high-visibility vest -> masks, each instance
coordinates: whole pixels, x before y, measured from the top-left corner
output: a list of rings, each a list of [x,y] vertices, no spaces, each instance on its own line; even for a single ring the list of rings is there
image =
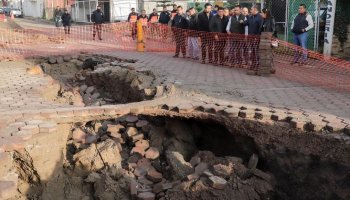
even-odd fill
[[[158,16],[152,16],[150,20],[151,23],[157,23],[158,21]]]
[[[140,18],[139,20],[141,21],[142,25],[143,26],[147,26],[148,20],[147,18]]]
[[[137,20],[137,16],[135,15],[131,15],[130,18],[130,22],[135,23]]]

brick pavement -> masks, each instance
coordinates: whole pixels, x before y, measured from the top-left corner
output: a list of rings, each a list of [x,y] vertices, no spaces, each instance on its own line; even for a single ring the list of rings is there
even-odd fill
[[[275,77],[269,77],[249,76],[245,74],[245,70],[223,68],[205,64],[205,65],[187,59],[173,58],[168,54],[127,52],[118,51],[107,54],[124,58],[139,59],[138,63],[142,63],[144,68],[155,70],[162,74],[179,85],[188,89],[193,89],[201,91],[211,96],[243,103],[247,103],[274,108],[279,108],[287,110],[297,110],[303,113],[309,111],[334,115],[346,119],[350,118],[350,94],[333,91],[317,87],[314,87],[291,81],[285,80]]]

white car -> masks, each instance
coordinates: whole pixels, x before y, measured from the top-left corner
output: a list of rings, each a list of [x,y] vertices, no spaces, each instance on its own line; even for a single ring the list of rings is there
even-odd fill
[[[22,11],[19,9],[12,9],[11,11],[15,18],[16,17],[22,17],[23,15],[22,16]]]

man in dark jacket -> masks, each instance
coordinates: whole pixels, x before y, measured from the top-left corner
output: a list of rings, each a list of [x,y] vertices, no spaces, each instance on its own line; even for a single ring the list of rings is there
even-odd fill
[[[139,13],[135,12],[135,8],[131,8],[131,12],[128,17],[128,22],[130,22],[131,35],[132,35],[133,40],[135,40],[136,39],[137,27],[136,25],[138,14]]]
[[[224,9],[220,6],[217,10],[217,15],[211,18],[210,22],[209,23],[209,31],[213,33],[213,37],[214,37],[213,41],[214,45],[214,59],[213,63],[216,64],[219,62],[220,65],[224,64],[224,51],[226,43],[226,32],[226,28],[228,21],[228,17],[224,16]]]
[[[231,66],[233,66],[237,63],[240,67],[243,59],[242,54],[242,48],[244,44],[244,38],[245,40],[244,33],[244,25],[243,23],[245,18],[241,13],[241,6],[237,4],[234,8],[234,12],[232,16],[230,18],[228,24],[226,28],[227,33],[230,35],[230,41],[229,39],[230,44],[229,57],[229,62]]]
[[[159,23],[166,25],[169,23],[170,19],[170,14],[167,10],[167,7],[165,6],[163,6],[163,10],[160,14],[159,21]]]
[[[247,16],[247,20],[243,23],[248,26],[248,39],[249,45],[248,45],[251,50],[251,57],[252,63],[250,67],[250,70],[254,70],[255,72],[258,68],[259,64],[259,55],[258,51],[260,40],[260,36],[263,24],[263,19],[261,15],[259,13],[257,6],[252,6],[251,11],[251,15]]]
[[[198,34],[198,23],[197,25],[198,16],[194,7],[190,7],[192,8],[189,8],[189,14],[188,18],[189,22],[188,29],[189,29],[188,34],[188,45],[189,57],[195,60],[197,60],[199,59],[199,55]]]
[[[102,40],[101,34],[102,28],[102,24],[104,21],[104,15],[102,11],[101,10],[101,6],[97,6],[97,10],[94,11],[91,16],[91,19],[93,23],[93,40],[95,40],[96,33],[96,31],[99,39],[100,40]]]
[[[62,20],[62,23],[64,28],[65,34],[70,34],[71,19],[71,15],[69,14],[67,9],[65,7],[64,12],[65,13],[61,16]]]
[[[157,12],[157,10],[158,9],[154,8],[152,13],[149,15],[148,22],[153,23],[157,23],[158,21],[159,16]]]
[[[209,3],[206,3],[204,9],[204,11],[198,14],[198,19],[197,24],[198,22],[198,29],[200,32],[201,36],[202,47],[201,45],[202,61],[203,65],[204,64],[206,59],[206,55],[208,51],[209,63],[212,63],[212,51],[211,49],[213,48],[212,43],[212,39],[208,33],[209,31],[209,22],[213,16],[211,13],[212,7],[213,6]]]
[[[300,62],[299,65],[303,65],[306,64],[307,60],[307,45],[308,31],[312,29],[314,27],[314,23],[312,17],[308,12],[307,14],[306,5],[304,4],[300,4],[298,10],[298,14],[295,18],[292,23],[291,29],[294,34],[293,41],[295,45],[301,46],[302,50],[300,53],[300,49],[296,49],[295,52],[294,58],[291,64],[296,64],[294,63]]]
[[[182,6],[178,6],[177,9],[177,13],[174,17],[172,21],[172,26],[173,28],[176,45],[176,49],[174,57],[179,57],[180,49],[184,58],[186,57],[186,43],[187,39],[186,36],[186,32],[185,32],[188,27],[188,22],[185,15],[184,15]]]

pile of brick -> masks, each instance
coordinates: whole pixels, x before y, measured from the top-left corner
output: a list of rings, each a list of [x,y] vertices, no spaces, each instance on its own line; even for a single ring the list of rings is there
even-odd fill
[[[256,73],[258,74],[256,75],[266,76],[270,75],[273,68],[273,54],[271,44],[272,32],[262,32],[261,35],[260,39],[261,38],[259,46],[259,66]]]

